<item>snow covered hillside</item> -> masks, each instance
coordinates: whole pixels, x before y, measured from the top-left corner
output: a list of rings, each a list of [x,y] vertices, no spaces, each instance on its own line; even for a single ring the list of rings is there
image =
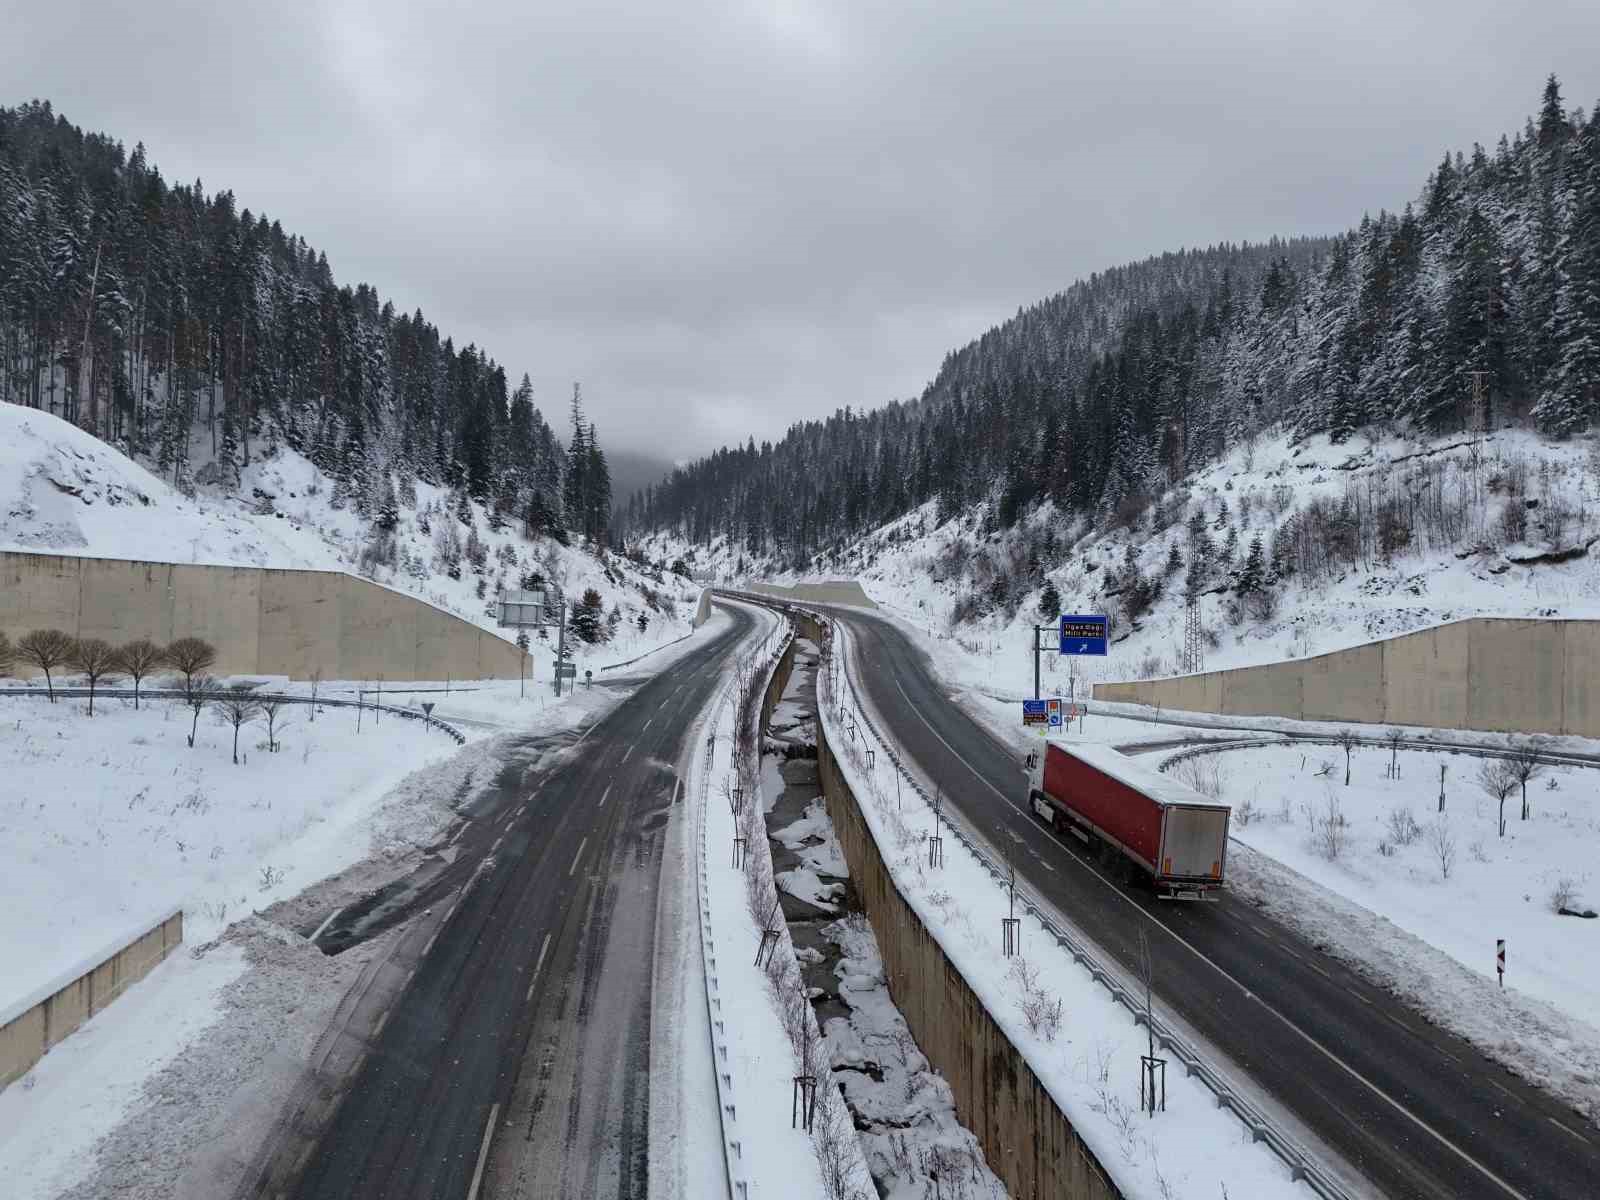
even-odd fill
[[[592,587],[604,601],[603,630],[611,636],[587,655],[598,666],[639,653],[689,632],[699,587],[657,568],[610,553],[562,545],[548,536],[532,538],[482,504],[419,480],[390,490],[394,506],[363,517],[311,461],[284,446],[259,457],[243,470],[237,489],[197,481],[193,496],[183,495],[105,442],[46,412],[0,402],[0,549],[187,563],[340,570],[358,573],[493,630],[495,598],[500,589],[552,580],[574,601]],[[534,675],[548,677],[553,647],[534,641]]]
[[[1183,670],[1185,598],[1191,587],[1200,597],[1206,670],[1303,657],[1474,615],[1600,617],[1600,563],[1590,552],[1600,533],[1600,442],[1549,442],[1528,431],[1507,429],[1485,437],[1381,438],[1335,445],[1322,435],[1297,443],[1283,432],[1239,448],[1122,519],[1098,525],[1061,515],[1048,503],[1011,530],[996,529],[987,503],[939,526],[931,503],[820,559],[806,576],[778,575],[778,582],[854,575],[879,605],[947,642],[960,674],[1010,698],[1031,692],[1030,628],[1060,612],[1108,612],[1113,620],[1113,649],[1105,660],[1043,660],[1044,691],[1066,693],[1069,667],[1079,680],[1149,678]],[[742,552],[719,539],[707,553],[658,533],[641,543],[653,557],[683,557],[694,572],[731,577]]]

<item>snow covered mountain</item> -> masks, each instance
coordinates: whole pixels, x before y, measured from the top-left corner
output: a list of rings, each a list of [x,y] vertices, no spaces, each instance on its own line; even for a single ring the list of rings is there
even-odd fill
[[[553,581],[574,601],[592,588],[603,600],[602,628],[613,644],[595,653],[609,662],[689,631],[699,586],[654,566],[607,552],[562,544],[549,534],[533,534],[464,494],[418,480],[395,490],[394,508],[366,518],[342,499],[337,485],[304,456],[284,446],[255,458],[235,487],[199,483],[187,497],[117,450],[56,416],[0,401],[0,549],[172,562],[350,571],[415,596],[486,628],[495,629],[494,601],[500,589]],[[535,659],[553,657],[550,647],[534,644]]]

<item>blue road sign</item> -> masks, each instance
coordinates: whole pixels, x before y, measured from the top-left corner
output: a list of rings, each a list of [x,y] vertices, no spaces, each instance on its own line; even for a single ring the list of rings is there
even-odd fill
[[[1041,726],[1048,726],[1048,715],[1047,700],[1023,700],[1023,723],[1024,727]]]
[[[1059,653],[1063,655],[1092,655],[1105,656],[1108,651],[1108,621],[1105,615],[1064,615],[1060,616],[1060,644]]]

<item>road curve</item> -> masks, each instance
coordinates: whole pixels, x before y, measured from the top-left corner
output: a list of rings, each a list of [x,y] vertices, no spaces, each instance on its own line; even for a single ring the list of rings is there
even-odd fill
[[[322,1133],[279,1193],[305,1200],[402,1200],[568,1196],[643,1197],[648,1167],[651,975],[663,830],[680,796],[675,772],[692,722],[715,694],[727,656],[756,625],[751,614],[733,608],[730,628],[655,677],[583,735],[580,745],[550,752],[548,739],[530,739],[524,759],[510,763],[459,846],[481,855],[473,880],[444,901],[452,908],[389,1011]]]
[[[1026,781],[1015,756],[953,702],[916,646],[893,624],[858,611],[831,608],[853,635],[857,681],[887,729],[926,778],[937,779],[968,824],[997,846],[1022,845],[1016,863],[1034,889],[1127,970],[1134,971],[1140,927],[1151,928],[1159,995],[1171,1011],[1222,1053],[1386,1197],[1452,1200],[1478,1196],[1509,1200],[1593,1200],[1600,1192],[1600,1133],[1576,1112],[1481,1056],[1472,1046],[1431,1024],[1388,993],[1243,901],[1227,896],[1214,905],[1166,903],[1112,880],[1103,868],[1042,829],[1025,811]]]

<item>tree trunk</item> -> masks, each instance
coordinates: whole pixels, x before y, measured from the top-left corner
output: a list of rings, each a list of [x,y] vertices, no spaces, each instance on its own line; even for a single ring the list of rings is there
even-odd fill
[[[99,268],[103,243],[97,243],[96,252],[84,322],[84,329],[78,364],[78,384],[80,396],[83,388],[89,356],[89,347]],[[84,427],[97,437],[100,432],[100,412],[91,377],[89,388],[88,416]]]

